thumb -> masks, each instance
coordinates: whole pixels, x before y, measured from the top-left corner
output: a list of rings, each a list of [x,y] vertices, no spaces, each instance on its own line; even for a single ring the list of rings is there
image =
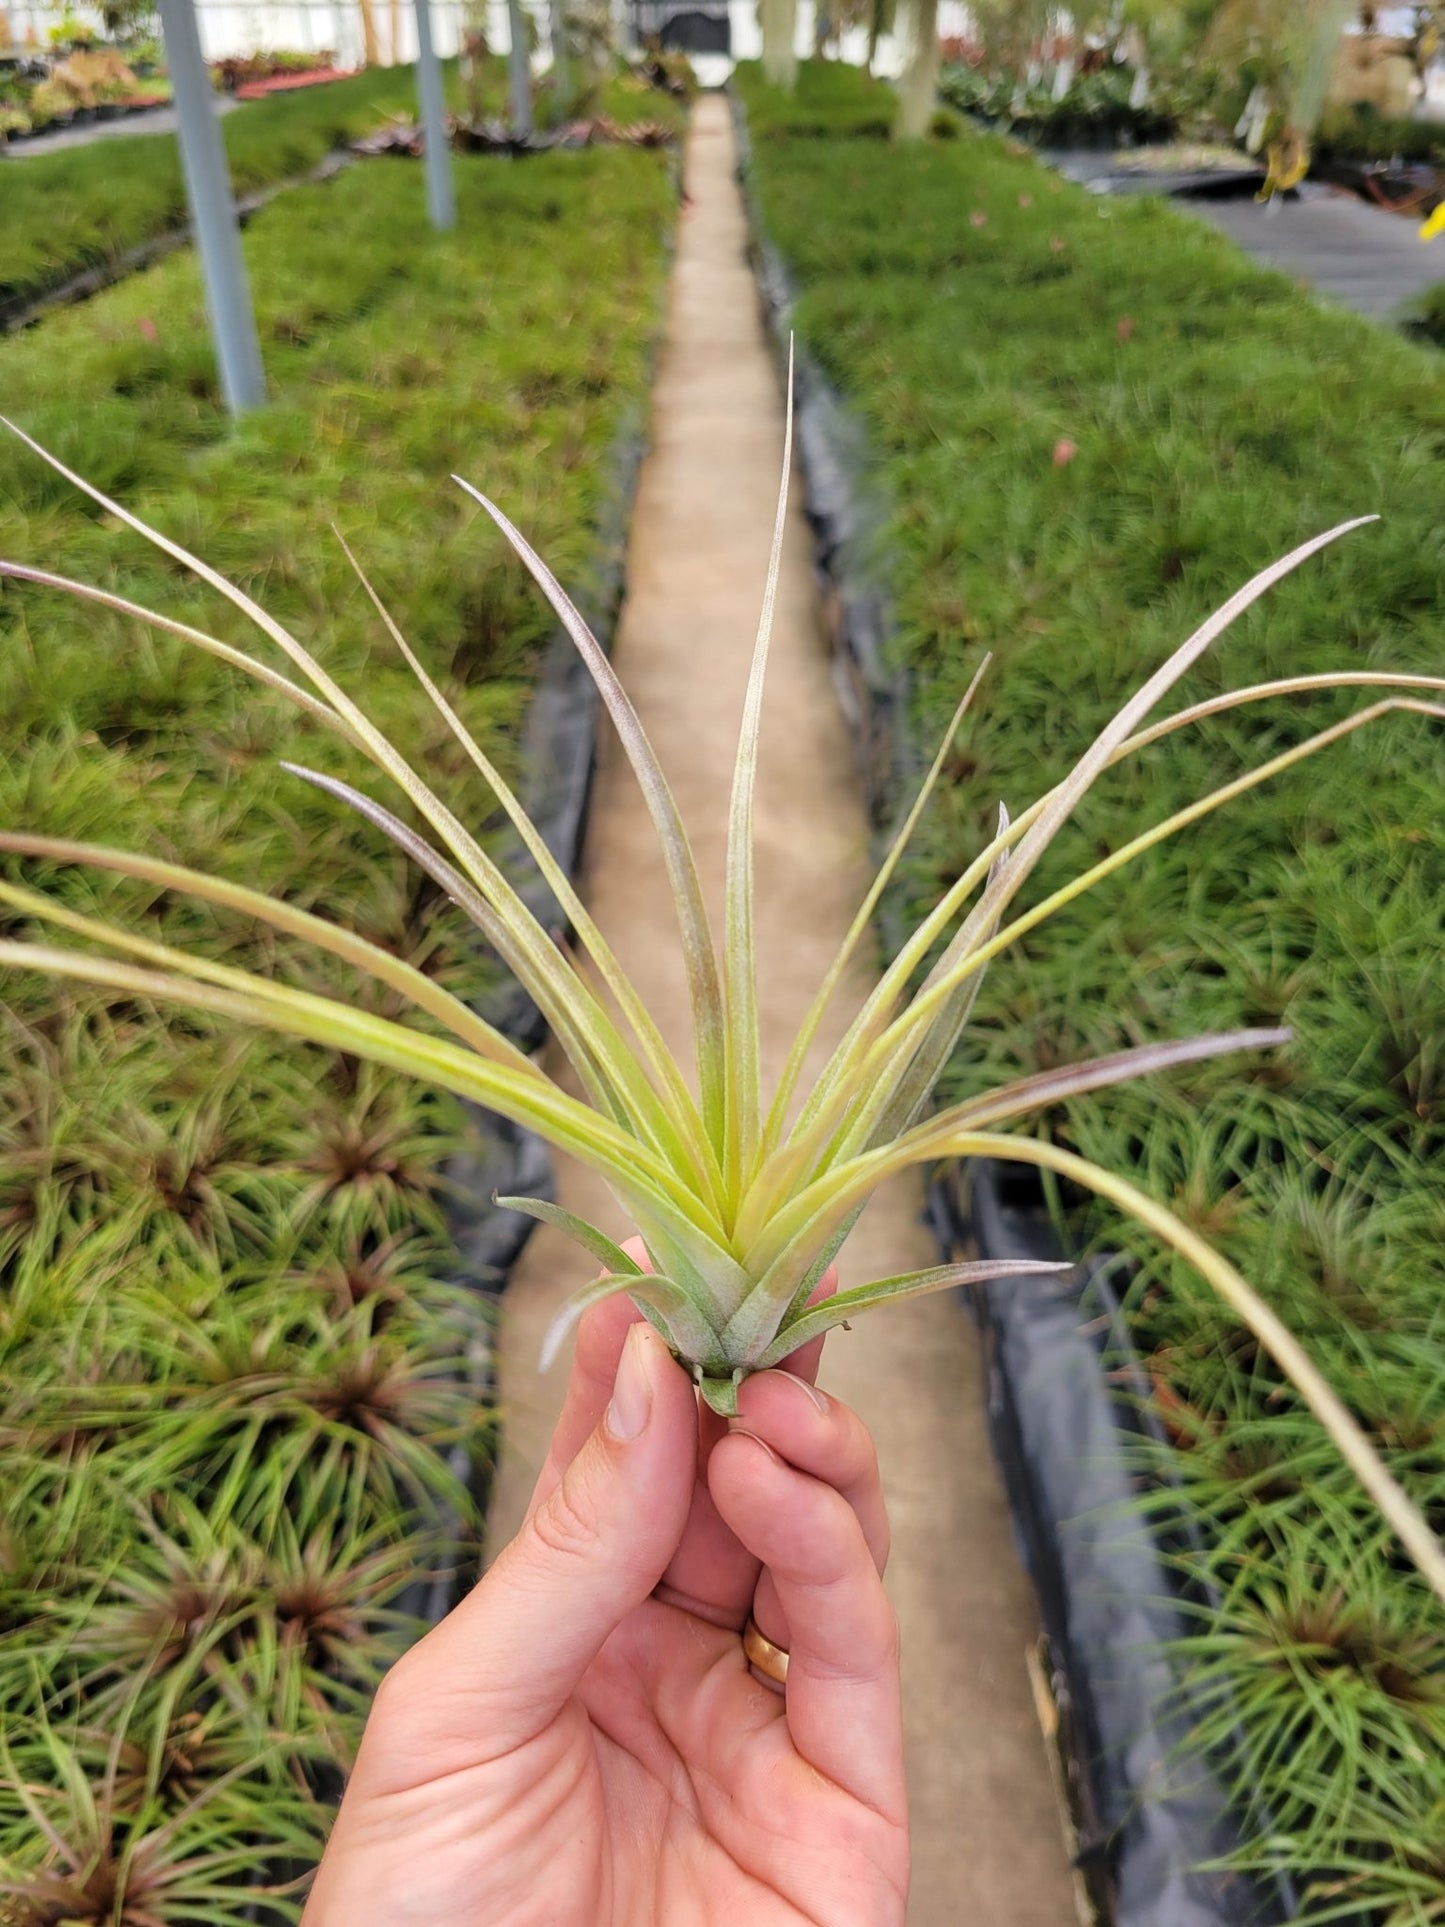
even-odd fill
[[[651,1325],[639,1320],[623,1346],[610,1405],[561,1478],[467,1599],[393,1668],[385,1683],[395,1724],[388,1736],[388,1752],[400,1743],[426,1778],[495,1758],[535,1737],[559,1712],[614,1629],[651,1594],[677,1548],[692,1499],[696,1473],[697,1407],[692,1385]]]

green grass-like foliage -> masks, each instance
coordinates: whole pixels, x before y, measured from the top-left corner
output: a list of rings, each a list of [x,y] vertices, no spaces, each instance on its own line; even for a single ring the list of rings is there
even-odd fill
[[[588,1305],[625,1290],[666,1336],[715,1412],[735,1414],[737,1385],[838,1324],[884,1302],[994,1277],[1058,1267],[1015,1262],[954,1264],[876,1281],[815,1302],[815,1289],[876,1184],[900,1170],[944,1156],[1002,1156],[1040,1167],[1120,1204],[1202,1273],[1293,1383],[1444,1601],[1445,1550],[1300,1345],[1244,1280],[1193,1231],[1126,1180],[1040,1140],[999,1133],[995,1126],[1154,1070],[1288,1040],[1285,1030],[1242,1030],[1136,1047],[989,1089],[924,1118],[935,1083],[965,1028],[987,964],[1022,936],[1180,828],[1380,716],[1401,708],[1445,717],[1445,679],[1369,674],[1367,684],[1392,692],[1154,824],[1009,920],[1008,911],[1060,831],[1104,771],[1211,712],[1197,704],[1146,728],[1143,721],[1224,629],[1278,581],[1359,522],[1317,536],[1262,571],[1206,620],[1128,699],[1058,783],[997,830],[915,929],[790,1118],[808,1048],[947,757],[983,671],[963,694],[918,797],[811,1006],[773,1093],[762,1093],[753,915],[753,790],[791,450],[791,414],[773,548],[743,716],[729,815],[725,925],[715,944],[687,836],[643,728],[606,656],[550,570],[500,508],[459,477],[516,551],[580,652],[629,758],[656,830],[673,894],[693,1015],[695,1087],[670,1054],[644,1004],[509,785],[355,566],[400,655],[470,763],[485,780],[577,936],[588,969],[567,954],[458,815],[329,670],[254,598],[20,435],[29,449],[96,504],[233,603],[304,680],[160,613],[126,609],[282,694],[390,780],[425,827],[420,833],[369,794],[324,771],[282,765],[387,833],[494,947],[543,1012],[586,1095],[579,1101],[451,991],[358,936],[236,882],[135,853],[17,832],[0,835],[0,848],[46,861],[94,865],[243,913],[346,963],[448,1032],[446,1039],[340,999],[295,989],[78,912],[60,899],[13,883],[0,888],[14,912],[112,953],[34,942],[0,942],[0,962],[192,1007],[331,1047],[482,1104],[535,1131],[600,1174],[643,1233],[650,1265],[641,1267],[597,1228],[544,1200],[504,1201],[565,1229],[603,1264],[601,1277],[569,1298],[547,1338],[544,1365]],[[6,561],[0,573],[113,608],[110,592]],[[912,997],[912,974],[940,939],[943,953]],[[1227,708],[1249,705],[1267,692],[1245,687],[1218,699]]]
[[[0,163],[0,305],[35,299],[77,272],[112,261],[144,241],[186,223],[187,212],[177,139],[174,134],[137,135]],[[372,69],[349,79],[241,105],[220,121],[234,188],[239,197],[308,172],[338,146],[415,107],[415,76],[411,68]]]
[[[884,525],[873,562],[889,584],[920,725],[938,729],[980,648],[992,649],[988,731],[955,752],[893,912],[917,916],[991,831],[994,807],[1062,777],[1075,751],[1190,617],[1263,559],[1361,508],[1382,515],[1237,623],[1181,685],[1198,702],[1242,681],[1323,677],[1320,687],[1217,713],[1100,783],[1048,882],[1264,756],[1284,752],[1349,714],[1338,672],[1440,674],[1442,543],[1435,479],[1445,439],[1445,380],[1437,360],[1361,321],[1313,306],[1288,279],[1255,269],[1218,235],[1158,201],[1095,201],[993,139],[897,155],[854,141],[758,144],[753,179],[769,229],[798,279],[798,329],[864,424]],[[1306,773],[1285,771],[1250,803],[1147,853],[1103,891],[1068,907],[999,963],[944,1096],[1163,1033],[1252,1023],[1289,1024],[1295,1041],[1267,1062],[1205,1064],[1045,1114],[1048,1142],[1133,1176],[1234,1261],[1289,1321],[1437,1529],[1445,1517],[1445,1339],[1439,1287],[1445,1192],[1440,733],[1398,716],[1342,741]],[[1236,1695],[1247,1743],[1233,1759],[1240,1792],[1285,1822],[1253,1846],[1257,1860],[1293,1868],[1318,1908],[1414,1927],[1440,1889],[1438,1804],[1445,1792],[1437,1698],[1445,1651],[1437,1609],[1264,1351],[1186,1266],[1163,1260],[1120,1213],[1090,1213],[1064,1188],[1072,1227],[1131,1257],[1130,1317],[1207,1549],[1186,1567],[1225,1596],[1208,1655],[1210,1685]],[[1274,1602],[1281,1589],[1354,1599],[1365,1571],[1371,1639],[1295,1640]],[[1208,1738],[1228,1747],[1230,1702],[1222,1691]],[[1363,1709],[1354,1724],[1328,1711],[1346,1689]],[[1294,1773],[1302,1733],[1312,1734],[1309,1777]]]
[[[1411,303],[1404,318],[1405,330],[1417,339],[1431,343],[1437,347],[1445,347],[1445,281],[1428,289]]]
[[[1445,163],[1445,131],[1436,120],[1392,119],[1381,114],[1365,102],[1350,106],[1338,105],[1326,108],[1313,146],[1319,159],[1422,162],[1438,166]]]
[[[790,93],[765,81],[760,61],[746,61],[737,64],[735,84],[746,89],[750,131],[756,140],[833,137],[889,140],[897,112],[897,94],[892,86],[843,61],[808,61],[799,65],[796,90]]]
[[[475,1536],[475,1504],[448,1455],[483,1456],[490,1416],[464,1381],[488,1346],[483,1307],[452,1236],[451,1159],[488,1148],[460,1104],[347,1054],[241,1032],[229,1020],[13,972],[0,987],[0,1478],[0,1921],[41,1922],[294,1922],[300,1893],[255,1894],[314,1863],[374,1680],[416,1631],[407,1584],[454,1568]],[[509,772],[550,612],[470,502],[421,506],[415,477],[479,449],[580,579],[599,563],[616,446],[640,415],[675,195],[659,156],[604,149],[507,165],[458,158],[459,230],[444,240],[424,231],[421,168],[380,162],[276,201],[244,235],[274,399],[234,430],[217,395],[196,263],[183,254],[0,347],[0,386],[10,407],[171,530],[224,557],[362,687],[378,720],[413,744],[495,847],[493,802],[394,654],[326,524],[351,536],[428,652],[466,725]],[[123,611],[0,582],[0,816],[72,841],[122,840],[163,861],[222,869],[374,944],[403,983],[476,1003],[498,985],[438,889],[368,824],[277,769],[277,757],[341,771],[352,758],[278,694]],[[385,1020],[405,1007],[384,982],[366,990],[343,960],[280,945],[268,924],[151,882],[2,858],[3,876],[41,884],[82,916],[113,916],[270,983],[343,998]],[[246,627],[7,439],[0,457],[0,553],[32,555],[238,643]],[[2,904],[5,936],[22,935],[29,917]]]

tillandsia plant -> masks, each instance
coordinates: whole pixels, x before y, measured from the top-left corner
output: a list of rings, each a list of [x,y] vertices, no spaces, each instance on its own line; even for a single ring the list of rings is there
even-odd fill
[[[987,664],[980,666],[804,1020],[773,1092],[762,1092],[753,923],[754,783],[791,452],[791,410],[776,525],[740,732],[728,822],[724,929],[716,946],[687,834],[644,730],[605,654],[554,576],[499,507],[459,478],[521,558],[585,660],[641,786],[674,896],[692,1015],[695,1080],[675,1061],[636,989],[522,806],[346,553],[402,656],[471,763],[487,782],[576,935],[576,955],[559,946],[488,851],[314,656],[249,596],[23,437],[32,450],[100,506],[226,597],[280,650],[309,686],[230,644],[101,589],[15,563],[0,563],[0,576],[66,592],[179,637],[261,681],[353,747],[400,790],[424,831],[335,776],[284,765],[360,813],[408,854],[472,922],[536,1001],[585,1094],[576,1099],[470,1007],[406,962],[332,923],[240,884],[146,855],[15,832],[0,836],[0,850],[50,863],[94,865],[237,912],[338,957],[386,987],[445,1035],[282,984],[128,932],[19,883],[0,882],[0,900],[22,919],[56,926],[96,949],[0,941],[0,962],[88,981],[132,996],[176,1001],[331,1047],[429,1081],[527,1126],[601,1175],[643,1235],[650,1271],[595,1227],[545,1200],[498,1200],[564,1230],[599,1260],[603,1274],[568,1301],[547,1339],[545,1363],[589,1304],[624,1290],[659,1330],[716,1412],[733,1412],[739,1380],[875,1305],[982,1278],[1051,1268],[1030,1264],[953,1264],[880,1280],[815,1301],[821,1279],[877,1183],[912,1164],[969,1156],[1022,1160],[1088,1188],[1130,1213],[1199,1269],[1292,1382],[1443,1600],[1445,1549],[1297,1340],[1242,1276],[1191,1229],[1128,1180],[1048,1142],[1000,1128],[1081,1093],[1213,1055],[1282,1043],[1288,1032],[1258,1029],[1155,1043],[1021,1079],[928,1115],[933,1085],[960,1040],[989,961],[1060,908],[1168,836],[1392,708],[1444,716],[1445,679],[1363,671],[1280,679],[1214,696],[1146,726],[1145,718],[1229,624],[1291,570],[1361,522],[1342,523],[1263,570],[1206,621],[1127,701],[1059,783],[1013,818],[1001,807],[996,834],[902,945],[806,1092],[800,1089],[813,1040],[926,804]],[[1103,772],[1211,714],[1271,698],[1353,686],[1381,691],[1367,706],[1237,776],[1124,844],[1024,911],[1012,907],[1056,835]]]

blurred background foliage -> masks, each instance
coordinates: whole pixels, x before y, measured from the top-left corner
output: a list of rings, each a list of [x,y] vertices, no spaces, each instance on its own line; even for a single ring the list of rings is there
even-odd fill
[[[488,1451],[486,1279],[470,1273],[451,1237],[457,1162],[487,1155],[486,1126],[456,1104],[350,1059],[13,973],[0,1006],[7,1074],[0,1086],[0,1725],[0,1919],[9,1924],[293,1921],[371,1691],[386,1663],[416,1632],[428,1581],[460,1571],[476,1542],[476,1477]],[[585,599],[612,557],[623,444],[641,423],[676,191],[668,156],[613,147],[507,163],[457,158],[457,233],[425,231],[420,167],[384,159],[278,197],[246,230],[245,245],[273,399],[232,431],[217,392],[196,262],[186,251],[0,345],[4,409],[81,472],[242,584],[308,642],[473,824],[490,826],[494,805],[398,661],[328,527],[337,524],[476,737],[513,777],[533,678],[553,626],[529,583],[448,473],[466,473],[501,501]],[[0,821],[212,867],[354,927],[470,998],[485,997],[494,974],[432,889],[369,826],[277,768],[282,757],[339,769],[336,742],[213,659],[120,616],[12,581],[0,586]],[[0,444],[0,553],[88,581],[252,647],[236,614],[8,439]],[[258,971],[356,997],[350,974],[236,918],[112,877],[34,863],[16,867],[80,905]],[[352,84],[372,111],[395,76]]]

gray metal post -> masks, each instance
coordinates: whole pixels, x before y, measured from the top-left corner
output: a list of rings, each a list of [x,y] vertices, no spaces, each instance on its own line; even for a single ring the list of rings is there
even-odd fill
[[[567,20],[565,0],[550,0],[549,24],[552,52],[552,66],[553,82],[561,108],[565,111],[571,108],[573,97],[573,88],[570,56],[567,44]]]
[[[430,0],[414,0],[418,37],[417,84],[423,132],[428,215],[435,230],[452,230],[456,224],[455,196],[444,104],[441,69],[435,54],[431,30]]]
[[[509,31],[509,54],[508,58],[511,108],[514,135],[523,139],[529,138],[533,130],[530,65],[527,41],[527,20],[520,0],[506,0]]]
[[[265,403],[264,375],[242,252],[232,190],[211,83],[205,65],[192,0],[158,0],[178,122],[188,199],[201,263],[224,400],[233,416]]]

